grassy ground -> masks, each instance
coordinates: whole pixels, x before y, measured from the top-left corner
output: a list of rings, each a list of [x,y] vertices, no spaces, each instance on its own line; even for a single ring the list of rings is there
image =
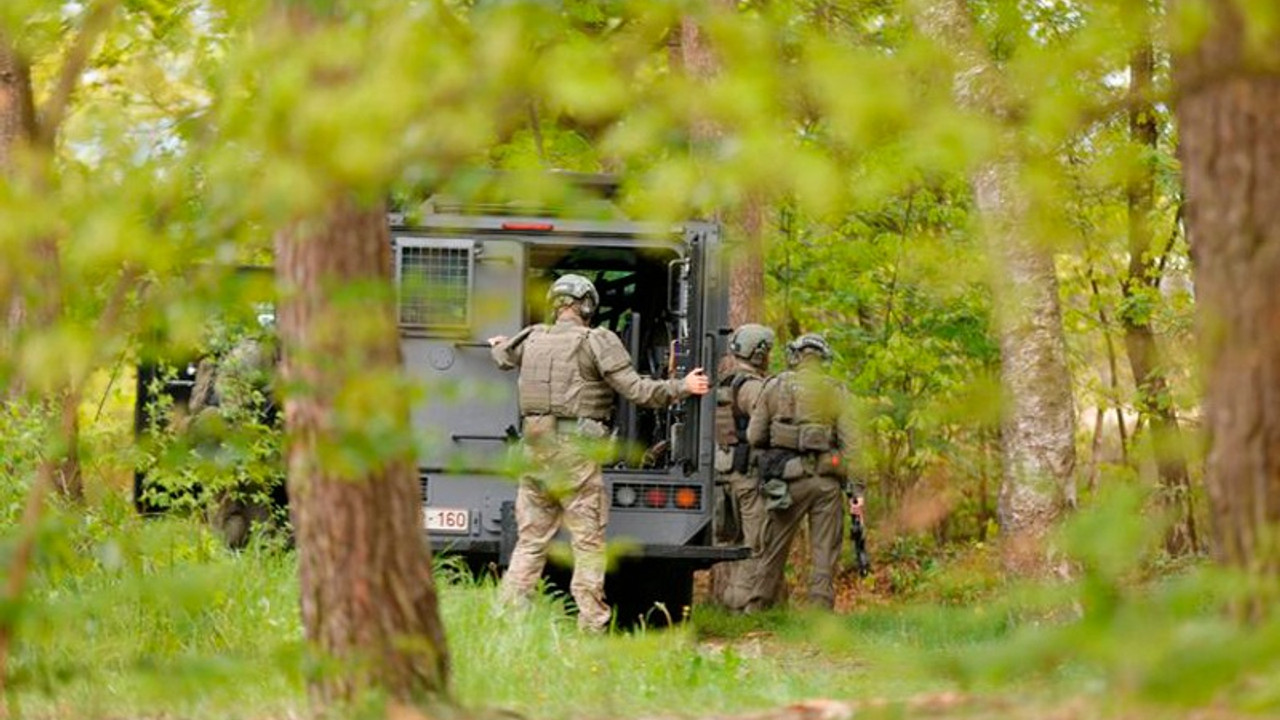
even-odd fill
[[[1050,589],[991,587],[985,578],[967,584],[943,572],[918,582],[941,589],[941,598],[917,593],[915,602],[857,602],[849,614],[772,613],[744,618],[699,605],[690,624],[678,629],[599,637],[579,636],[558,597],[545,598],[527,612],[510,612],[497,605],[492,584],[454,578],[441,591],[453,661],[455,698],[468,708],[500,708],[531,718],[697,717],[758,711],[822,697],[854,702],[860,713],[880,716],[1031,717],[1213,717],[1213,713],[1280,712],[1280,629],[1271,624],[1242,631],[1216,612],[1204,578],[1191,572],[1130,588],[1086,567],[1081,583]],[[21,615],[9,707],[27,717],[297,717],[305,711],[294,561],[289,553],[263,546],[236,555],[225,550],[196,523],[173,520],[140,521],[122,501],[107,501],[90,513],[55,517],[41,545],[36,582]]]

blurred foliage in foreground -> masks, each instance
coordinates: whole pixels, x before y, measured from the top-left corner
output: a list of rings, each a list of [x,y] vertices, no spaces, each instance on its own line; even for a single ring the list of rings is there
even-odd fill
[[[1161,531],[1135,512],[1143,499],[1134,491],[1109,496],[1065,527],[1063,544],[1081,572],[1078,581],[1058,586],[991,585],[989,576],[970,576],[973,593],[963,605],[937,605],[928,582],[917,588],[916,600],[874,605],[844,616],[799,612],[738,617],[700,606],[686,628],[597,638],[580,635],[563,613],[564,595],[553,595],[523,614],[500,608],[491,581],[478,581],[447,559],[438,560],[446,625],[453,640],[456,697],[466,707],[503,707],[535,718],[620,717],[749,711],[820,697],[851,701],[871,714],[898,717],[941,703],[944,711],[1021,717],[1070,706],[1087,716],[1175,716],[1210,703],[1232,712],[1280,710],[1280,623],[1242,629],[1220,612],[1225,601],[1242,588],[1239,577],[1198,567],[1171,572],[1154,567]],[[11,706],[33,717],[114,717],[139,713],[196,717],[284,717],[304,707],[303,679],[308,671],[302,651],[292,555],[266,543],[229,553],[202,525],[180,520],[141,520],[123,503],[112,499],[85,512],[57,513],[44,524],[38,556],[40,579],[20,610],[22,635],[16,650]],[[19,489],[8,485],[1,505],[11,520]]]

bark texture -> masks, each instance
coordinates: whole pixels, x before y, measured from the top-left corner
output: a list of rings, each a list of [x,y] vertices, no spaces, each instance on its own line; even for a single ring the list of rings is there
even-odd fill
[[[765,202],[755,194],[744,199],[743,203],[726,217],[716,217],[726,223],[728,237],[725,246],[729,264],[729,323],[732,328],[750,322],[764,322],[764,286],[763,237]],[[719,62],[704,32],[696,18],[684,15],[678,28],[677,41],[670,54],[672,63],[690,76],[702,81],[709,81],[718,73]],[[703,162],[715,162],[706,154],[713,153],[720,143],[723,133],[722,129],[705,117],[695,116],[691,122],[690,135],[693,154],[703,156]],[[722,603],[732,583],[730,562],[712,566],[710,573],[710,594]],[[734,0],[718,0],[732,12],[736,7]]]
[[[15,152],[20,145],[31,141],[36,136],[36,125],[29,69],[26,62],[14,49],[4,35],[0,33],[0,172],[8,172],[13,166]]]
[[[1182,436],[1149,313],[1140,310],[1147,304],[1133,301],[1144,294],[1156,292],[1160,277],[1158,254],[1154,247],[1151,223],[1155,195],[1153,162],[1159,137],[1155,111],[1149,100],[1155,64],[1153,47],[1148,39],[1131,56],[1131,95],[1134,101],[1129,112],[1130,139],[1143,147],[1146,155],[1127,188],[1129,265],[1123,289],[1128,311],[1120,313],[1125,332],[1125,344],[1137,391],[1137,409],[1147,420],[1159,476],[1162,502],[1173,519],[1165,538],[1166,551],[1174,555],[1196,552],[1199,543]]]
[[[1193,253],[1201,335],[1205,339],[1206,391],[1204,410],[1210,445],[1206,466],[1206,481],[1212,512],[1215,555],[1226,563],[1273,577],[1280,575],[1277,533],[1280,528],[1280,294],[1275,287],[1280,274],[1280,37],[1250,44],[1236,3],[1225,0],[1210,1],[1215,23],[1199,48],[1174,60],[1179,99],[1177,107],[1189,235]]]
[[[16,155],[35,138],[36,123],[29,69],[25,60],[15,50],[7,37],[0,33],[0,176],[7,176],[15,172]],[[16,347],[16,335],[25,318],[25,307],[19,280],[17,263],[5,263],[5,267],[0,267],[0,297],[3,327],[0,349],[6,364],[14,358]],[[5,398],[12,398],[21,394],[21,383],[11,376],[12,368],[4,366]]]
[[[974,176],[975,199],[993,257],[1001,274],[994,285],[998,316],[1005,404],[1001,431],[1003,476],[998,505],[998,518],[1006,540],[1006,561],[1011,570],[1035,572],[1046,570],[1045,557],[1039,551],[1040,542],[1075,497],[1075,415],[1061,319],[1057,279],[1050,251],[1024,235],[1025,203],[1017,196],[1013,163],[991,163]]]
[[[748,193],[724,219],[729,232],[729,323],[731,327],[750,322],[761,323],[764,318],[764,236],[767,205],[765,199],[756,193]],[[672,56],[688,75],[707,82],[718,73],[719,62],[696,18],[685,16],[681,21],[678,44]],[[694,117],[690,130],[694,152],[704,154],[716,151],[724,131],[706,117]],[[730,11],[736,10],[736,2],[732,0],[719,0]],[[703,158],[713,163],[715,158]]]
[[[284,406],[287,436],[288,487],[299,561],[302,615],[307,639],[323,660],[323,670],[308,680],[315,707],[324,710],[356,700],[366,691],[379,690],[396,700],[414,702],[444,698],[450,665],[431,572],[430,552],[422,527],[420,494],[411,444],[404,442],[410,423],[408,396],[394,385],[401,371],[401,355],[391,294],[391,247],[382,207],[364,208],[350,198],[342,198],[324,214],[280,232],[276,247],[277,277],[282,295],[277,318],[283,349]]]

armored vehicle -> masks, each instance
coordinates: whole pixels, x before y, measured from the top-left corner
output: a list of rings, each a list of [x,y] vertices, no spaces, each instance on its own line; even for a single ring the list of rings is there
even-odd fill
[[[436,553],[458,554],[473,568],[504,567],[515,544],[515,479],[509,471],[520,425],[515,373],[503,373],[490,357],[488,339],[548,319],[544,293],[557,276],[572,272],[592,279],[602,298],[594,322],[614,330],[627,346],[640,373],[654,377],[678,377],[695,367],[704,367],[714,382],[727,325],[727,284],[719,226],[704,221],[662,227],[619,219],[577,219],[502,206],[477,206],[436,197],[414,216],[393,213],[390,219],[404,369],[424,390],[412,413],[420,444],[419,473],[424,503],[423,524]],[[691,399],[670,409],[650,410],[619,402],[612,425],[618,453],[603,469],[610,499],[609,544],[622,555],[607,577],[606,593],[622,621],[630,622],[659,603],[676,619],[692,599],[693,571],[721,561],[745,557],[748,548],[717,544],[717,491],[713,469],[714,403]]]

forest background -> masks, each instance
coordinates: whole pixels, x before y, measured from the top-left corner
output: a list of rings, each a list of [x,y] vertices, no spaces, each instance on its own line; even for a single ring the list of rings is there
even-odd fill
[[[1234,374],[1221,363],[1241,341],[1270,349],[1264,284],[1273,248],[1219,274],[1214,257],[1239,258],[1214,237],[1191,249],[1197,181],[1249,198],[1258,246],[1275,248],[1274,119],[1278,14],[1271,2],[915,0],[728,2],[268,2],[264,0],[9,0],[0,10],[0,295],[3,299],[5,593],[0,633],[7,711],[56,716],[146,711],[254,716],[297,713],[314,678],[297,611],[296,557],[265,539],[241,555],[224,551],[193,519],[140,523],[128,505],[132,472],[148,450],[133,444],[131,368],[155,336],[198,349],[212,308],[237,303],[238,284],[210,268],[271,260],[310,229],[420,200],[428,188],[475,189],[477,168],[513,169],[517,194],[564,193],[544,169],[619,173],[623,207],[638,219],[720,218],[734,243],[734,319],[761,319],[788,338],[823,331],[837,351],[836,370],[858,398],[876,572],[866,583],[845,577],[842,620],[786,615],[740,620],[700,607],[688,632],[587,641],[567,636],[552,607],[521,625],[492,612],[490,586],[464,578],[440,591],[454,661],[453,694],[467,706],[504,705],[540,717],[748,710],[816,696],[880,698],[860,710],[1015,713],[1046,707],[1089,715],[1155,703],[1163,713],[1206,704],[1221,713],[1274,708],[1278,630],[1269,616],[1278,479],[1270,465],[1230,468],[1208,454],[1206,396],[1268,398],[1271,360]],[[517,684],[491,674],[515,656],[547,670]],[[1218,87],[1234,99],[1208,123],[1195,102]],[[1188,137],[1219,134],[1220,177]],[[373,407],[403,386],[395,378],[363,385]],[[1233,458],[1231,433],[1218,426],[1218,451]],[[1254,318],[1255,338],[1237,340],[1241,316]],[[1250,309],[1228,312],[1234,294]]]

